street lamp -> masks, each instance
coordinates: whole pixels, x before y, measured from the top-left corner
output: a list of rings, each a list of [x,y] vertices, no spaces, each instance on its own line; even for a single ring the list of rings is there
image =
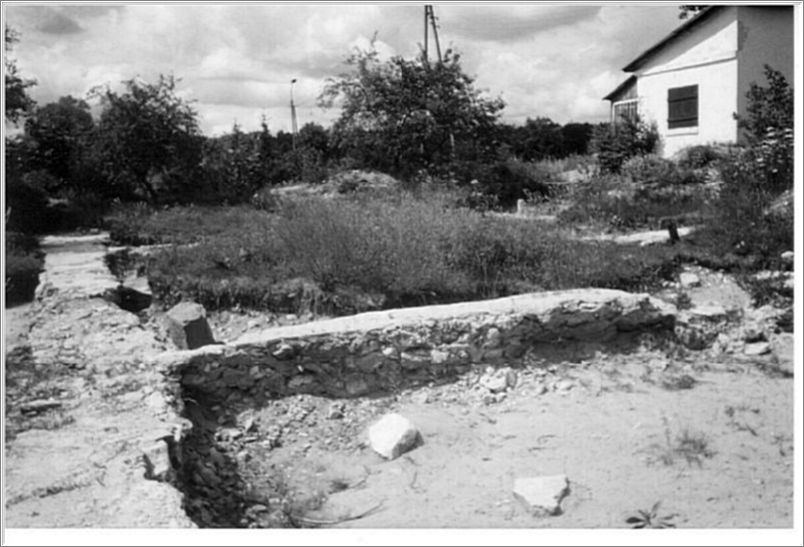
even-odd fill
[[[295,78],[291,80],[290,96],[291,100],[290,102],[291,110],[292,132],[292,142],[293,150],[296,150],[297,128],[297,122],[296,115],[295,106],[293,98],[293,85],[296,83],[297,79]]]

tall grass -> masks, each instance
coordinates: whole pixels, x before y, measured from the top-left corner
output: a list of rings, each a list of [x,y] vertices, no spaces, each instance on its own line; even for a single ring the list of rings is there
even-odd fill
[[[585,242],[568,239],[560,228],[492,216],[453,206],[449,196],[428,193],[418,196],[401,193],[383,197],[365,196],[356,199],[308,198],[283,203],[275,216],[232,208],[208,209],[200,221],[195,210],[164,211],[143,223],[158,231],[172,225],[184,236],[168,235],[170,241],[191,239],[183,227],[191,225],[204,234],[193,248],[172,247],[151,257],[149,277],[158,298],[168,305],[182,298],[192,298],[210,308],[241,306],[271,309],[313,304],[330,313],[344,313],[372,307],[392,307],[488,298],[530,291],[594,286],[644,291],[672,274],[675,263],[669,250],[622,246],[607,242]],[[356,304],[361,295],[377,295],[370,303]],[[283,291],[294,293],[294,298],[283,298]],[[244,224],[241,216],[252,220]]]

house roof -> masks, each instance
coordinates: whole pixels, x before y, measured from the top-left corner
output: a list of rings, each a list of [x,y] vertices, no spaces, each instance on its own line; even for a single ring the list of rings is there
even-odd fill
[[[663,49],[681,35],[692,29],[705,20],[709,19],[714,13],[727,6],[716,5],[706,7],[699,12],[693,17],[677,28],[660,41],[645,51],[623,68],[624,72],[634,72],[644,65],[647,61]]]
[[[637,78],[635,75],[630,75],[626,80],[621,83],[611,92],[602,99],[605,100],[613,100],[619,93],[627,88],[636,82]]]

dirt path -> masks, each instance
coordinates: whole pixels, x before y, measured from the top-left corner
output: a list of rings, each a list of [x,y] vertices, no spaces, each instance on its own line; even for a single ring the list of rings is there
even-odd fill
[[[141,453],[169,431],[174,417],[158,389],[159,378],[142,366],[144,358],[167,348],[136,316],[122,310],[98,297],[104,290],[117,284],[102,261],[105,251],[103,235],[47,238],[42,243],[47,256],[36,302],[9,315],[16,324],[7,331],[14,335],[6,349],[6,440],[5,463],[6,523],[10,528],[47,527],[171,527],[191,525],[181,509],[181,496],[169,485],[145,479]]]

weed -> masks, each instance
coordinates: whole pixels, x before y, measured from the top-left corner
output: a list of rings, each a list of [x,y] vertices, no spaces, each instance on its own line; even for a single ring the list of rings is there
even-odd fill
[[[649,511],[638,510],[636,514],[627,518],[625,522],[635,529],[652,528],[656,529],[675,528],[675,524],[671,521],[677,515],[673,514],[660,516],[658,512],[661,502],[656,502]]]
[[[678,310],[686,310],[692,308],[692,300],[689,294],[685,291],[680,291],[676,296],[675,300],[675,304]]]
[[[682,458],[690,465],[694,463],[701,467],[704,459],[713,457],[716,453],[710,448],[708,436],[701,432],[693,431],[688,428],[684,429],[673,438],[667,418],[663,417],[665,444],[654,443],[650,448],[652,453],[649,463],[658,461],[667,466],[674,465],[677,459]]]

